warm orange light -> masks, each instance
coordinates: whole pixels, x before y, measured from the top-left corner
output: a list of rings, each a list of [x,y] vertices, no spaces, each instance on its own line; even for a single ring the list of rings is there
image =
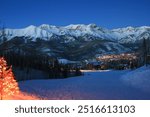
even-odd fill
[[[0,98],[2,99],[6,99],[11,96],[15,95],[19,93],[19,89],[18,84],[14,78],[14,75],[12,71],[12,67],[8,68],[6,61],[3,57],[1,58],[0,59]]]
[[[2,57],[1,59],[0,57],[0,99],[3,100],[36,100],[40,99],[36,96],[26,93],[20,91],[18,85],[18,84],[14,78],[14,75],[12,71],[12,67],[8,68],[6,60]]]

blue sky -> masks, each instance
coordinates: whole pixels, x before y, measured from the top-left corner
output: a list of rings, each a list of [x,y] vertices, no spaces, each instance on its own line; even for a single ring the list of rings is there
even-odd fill
[[[99,26],[111,29],[114,28],[124,27],[129,26],[141,26],[146,25],[150,26],[150,0],[0,0],[0,20],[7,26],[5,27],[14,28],[20,28],[25,27],[32,24],[37,26],[43,24],[49,24],[53,25],[62,26],[72,24],[85,24],[94,23],[98,25]]]

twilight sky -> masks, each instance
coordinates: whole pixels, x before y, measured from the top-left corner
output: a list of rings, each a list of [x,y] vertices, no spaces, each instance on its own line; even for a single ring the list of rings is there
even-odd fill
[[[98,25],[99,26],[104,27],[109,29],[130,26],[143,26],[145,25],[150,26],[150,0],[0,0],[0,21],[4,23],[6,27],[13,28],[21,28],[25,27],[29,25],[35,25],[37,26],[43,24],[49,24],[53,25],[62,26],[72,24],[85,24],[94,23]]]

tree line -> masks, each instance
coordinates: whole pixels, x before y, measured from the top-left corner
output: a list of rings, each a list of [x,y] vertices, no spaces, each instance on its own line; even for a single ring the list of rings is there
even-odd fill
[[[27,54],[17,53],[13,51],[8,51],[6,52],[0,52],[0,56],[5,58],[9,66],[13,65],[13,70],[17,70],[17,72],[13,71],[16,73],[19,71],[23,71],[22,73],[22,77],[17,78],[15,79],[19,81],[22,80],[30,80],[32,79],[32,71],[35,70],[39,70],[44,72],[45,74],[45,78],[52,79],[69,78],[67,77],[73,76],[77,76],[82,74],[78,68],[75,68],[70,65],[68,65],[60,64],[56,58],[54,58],[47,56],[43,56],[34,54],[31,55]],[[31,75],[29,78],[24,78],[25,75]],[[39,79],[38,77],[37,79]]]

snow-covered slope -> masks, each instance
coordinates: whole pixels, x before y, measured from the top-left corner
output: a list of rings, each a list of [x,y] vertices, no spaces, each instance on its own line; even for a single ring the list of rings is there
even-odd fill
[[[47,33],[47,31],[41,29],[35,26],[32,25],[25,28],[21,29],[7,29],[5,30],[6,36],[9,40],[13,38],[14,37],[29,37],[35,39],[33,40],[34,42],[36,38],[39,38],[46,39],[46,36],[50,37],[53,35],[51,33]]]
[[[85,73],[84,74],[83,76],[68,78],[69,79],[43,80],[33,80],[23,81],[19,82],[19,86],[20,90],[27,93],[28,94],[33,94],[41,98],[41,99],[45,98],[46,99],[56,99],[61,100],[66,99],[64,100],[75,99],[73,100],[80,99],[100,99],[112,99],[124,99],[128,100],[143,99],[150,99],[150,93],[148,92],[144,92],[133,87],[131,87],[123,83],[120,79],[121,76],[129,72],[128,70],[120,71],[101,70],[103,71],[81,71]]]
[[[146,92],[150,93],[150,89],[149,91],[150,87],[150,66],[146,67],[146,66],[139,68],[128,73],[122,76],[122,81],[123,81],[128,85],[132,86]]]
[[[114,37],[115,38],[121,43],[134,43],[138,41],[143,39],[144,38],[148,39],[146,38],[150,37],[150,27],[146,26],[141,26],[143,27],[138,27],[136,28],[130,27],[115,29],[112,30],[112,33]]]

